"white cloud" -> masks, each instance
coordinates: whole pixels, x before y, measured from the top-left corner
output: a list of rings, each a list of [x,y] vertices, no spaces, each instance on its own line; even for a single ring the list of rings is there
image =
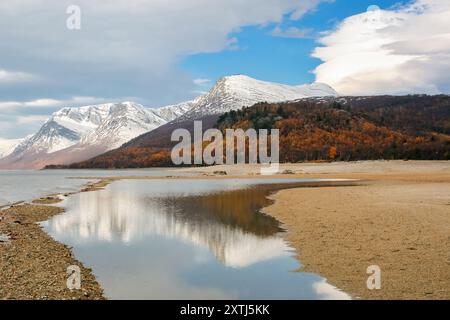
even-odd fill
[[[28,101],[0,101],[0,110],[5,111],[11,111],[22,108],[49,108],[56,107],[60,108],[68,106],[68,107],[85,105],[94,104],[99,104],[112,101],[104,98],[94,97],[82,97],[73,97],[69,99],[65,99],[61,100],[58,99],[44,98]],[[127,100],[126,98],[122,100]]]
[[[272,30],[271,35],[277,37],[290,38],[305,39],[314,38],[313,34],[314,30],[310,28],[301,29],[301,28],[294,27],[290,27],[284,30],[277,26]]]
[[[197,78],[199,79],[194,79],[193,81],[195,85],[199,86],[203,86],[208,85],[212,82],[211,81],[210,79]]]
[[[45,98],[27,101],[0,101],[0,137],[15,138],[21,138],[32,133],[35,133],[39,128],[50,116],[52,112],[64,107],[74,107],[86,105],[99,104],[109,102],[115,102],[112,100],[98,97],[80,96],[77,96],[66,99],[59,99]],[[117,101],[125,101],[130,99],[124,98]]]
[[[315,71],[317,81],[329,84],[342,94],[357,95],[365,94],[450,93],[450,9],[450,2],[433,0],[417,0],[407,5],[389,10],[373,10],[347,18],[334,30],[324,34],[319,41],[323,46],[315,49],[313,56],[324,61]]]
[[[21,116],[17,117],[17,124],[21,125],[26,124],[26,125],[30,124],[39,123],[43,123],[50,117],[46,115],[30,115],[28,116]]]
[[[12,109],[19,108],[24,105],[23,104],[23,103],[15,101],[0,101],[0,110],[8,110]]]
[[[62,101],[55,99],[48,99],[45,98],[41,99],[37,99],[32,101],[28,101],[23,103],[23,106],[28,107],[52,107],[60,105]]]
[[[192,54],[207,53],[236,49],[240,46],[234,34],[247,26],[264,26],[271,23],[281,24],[285,19],[298,19],[307,12],[314,9],[322,0],[143,0],[126,1],[122,0],[15,0],[11,1],[0,1],[0,44],[2,77],[10,82],[14,79],[28,79],[27,75],[39,75],[39,81],[16,82],[12,85],[0,86],[0,111],[11,110],[27,112],[31,108],[42,108],[69,105],[76,101],[66,101],[65,97],[78,96],[92,96],[109,97],[113,101],[119,101],[125,97],[153,107],[193,98],[195,90],[204,88],[194,83],[191,75],[178,68],[181,59]],[[66,12],[67,7],[74,4],[81,8],[81,30],[68,30],[65,22],[69,16]],[[86,100],[85,104],[98,103]],[[11,70],[21,70],[14,74]]]
[[[4,69],[0,69],[0,84],[10,84],[26,82],[32,81],[38,79],[38,77],[32,74],[24,72],[9,71]]]
[[[162,70],[168,67],[181,56],[188,54],[221,51],[234,44],[229,35],[243,26],[262,25],[272,22],[281,22],[285,14],[291,13],[291,18],[297,19],[320,3],[320,0],[249,0],[245,1],[231,0],[136,0],[132,2],[120,0],[78,0],[77,4],[81,9],[81,30],[75,31],[66,29],[66,9],[74,0],[50,0],[46,1],[24,0],[17,0],[11,3],[0,2],[0,17],[5,28],[0,29],[1,38],[16,41],[1,41],[0,48],[24,56],[29,56],[34,59],[47,59],[51,55],[53,63],[63,62],[99,63],[103,65],[113,63],[118,67],[138,66],[147,69]]]

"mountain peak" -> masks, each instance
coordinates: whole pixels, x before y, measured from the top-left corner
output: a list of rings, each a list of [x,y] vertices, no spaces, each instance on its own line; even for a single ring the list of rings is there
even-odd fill
[[[211,90],[196,101],[191,109],[178,119],[179,121],[186,120],[194,120],[207,115],[218,114],[239,109],[246,106],[250,106],[259,102],[280,102],[294,100],[311,97],[334,96],[338,96],[337,92],[329,86],[324,84],[316,83],[298,86],[294,86],[258,80],[242,74],[238,75],[227,76],[219,79]]]
[[[253,80],[257,80],[247,75],[243,74],[236,74],[234,75],[225,76],[219,79],[218,81],[242,81]]]
[[[14,150],[24,139],[4,139],[0,138],[0,158],[5,157],[12,153]]]
[[[266,86],[270,85],[280,87],[291,88],[295,87],[304,89],[323,90],[319,94],[327,96],[338,96],[339,94],[330,86],[324,83],[316,82],[309,84],[303,84],[294,86],[290,85],[272,82],[260,80],[256,79],[244,74],[237,74],[235,75],[225,76],[221,78],[216,82],[215,86],[219,86],[223,84],[234,85],[236,86],[249,85],[257,87],[258,86]],[[310,98],[310,93],[306,95]]]
[[[31,168],[39,168],[52,163],[69,163],[84,160],[88,158],[118,147],[124,143],[142,134],[150,131],[178,117],[184,108],[178,107],[167,107],[163,110],[153,109],[148,109],[137,103],[127,101],[119,103],[113,103],[75,107],[66,107],[54,112],[37,133],[21,141],[0,141],[0,168],[14,169]]]
[[[0,168],[39,168],[52,163],[69,163],[75,161],[80,161],[118,147],[136,137],[174,120],[180,121],[197,119],[210,115],[217,115],[232,110],[236,110],[246,106],[251,106],[259,102],[280,102],[310,97],[333,96],[338,95],[332,88],[326,85],[317,83],[299,86],[293,86],[258,80],[242,74],[222,77],[209,92],[193,100],[156,109],[148,109],[139,104],[129,101],[118,103],[109,103],[77,107],[66,107],[54,112],[38,132],[23,141],[10,153],[13,144],[4,142],[1,153],[10,155],[0,161]]]
[[[265,81],[259,80],[243,74],[239,74],[235,75],[225,76],[221,78],[216,82],[215,86],[219,86],[224,84],[227,85],[238,86],[242,85],[253,86],[257,86],[266,83],[271,83]]]

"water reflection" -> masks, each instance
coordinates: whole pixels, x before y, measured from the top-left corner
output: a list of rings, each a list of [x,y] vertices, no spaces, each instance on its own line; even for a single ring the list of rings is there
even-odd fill
[[[346,296],[315,275],[289,272],[298,268],[298,264],[292,257],[292,250],[279,234],[281,230],[276,220],[256,211],[268,204],[267,195],[269,191],[281,187],[275,184],[255,186],[252,180],[158,180],[136,181],[127,180],[114,183],[105,190],[79,194],[65,201],[67,213],[55,217],[44,224],[47,231],[57,239],[74,247],[76,256],[94,269],[109,298],[169,298],[209,299],[236,298],[331,298],[334,294],[342,298]]]

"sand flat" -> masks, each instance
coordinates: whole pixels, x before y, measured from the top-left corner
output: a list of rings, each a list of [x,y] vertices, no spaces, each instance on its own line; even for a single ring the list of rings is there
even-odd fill
[[[286,229],[286,238],[296,249],[304,270],[325,276],[331,284],[351,294],[353,298],[374,299],[450,299],[450,161],[366,161],[366,162],[288,164],[280,166],[282,170],[291,170],[294,174],[270,176],[274,178],[300,178],[355,179],[363,180],[365,184],[356,186],[320,186],[282,190],[273,195],[275,203],[264,210],[281,221]],[[0,266],[5,276],[0,283],[9,283],[11,272],[15,270],[17,278],[25,281],[19,286],[9,286],[0,293],[0,298],[84,298],[91,299],[102,298],[101,289],[89,270],[82,267],[83,273],[91,280],[88,295],[66,295],[63,281],[64,271],[60,264],[74,263],[70,249],[52,240],[34,223],[61,212],[61,208],[32,205],[23,205],[1,212],[0,232],[13,236],[10,244],[2,245]],[[195,176],[177,178],[189,179],[271,178],[258,175],[261,166],[249,165],[236,165],[181,169],[174,169],[174,176],[168,179],[175,179],[178,171],[195,172]],[[382,290],[369,291],[366,286],[366,268],[371,265],[379,265],[382,271]],[[121,179],[161,179],[162,177],[111,177],[87,186],[83,191],[99,190],[109,183]],[[213,171],[225,170],[228,176],[215,176]],[[29,279],[28,271],[41,276]],[[44,270],[40,263],[44,259],[48,265]],[[41,285],[41,290],[35,291],[36,284]],[[25,223],[14,223],[17,218]],[[33,248],[32,255],[26,253]],[[33,239],[28,242],[30,233]]]
[[[303,265],[302,270],[317,273],[327,278],[330,283],[351,294],[353,298],[372,299],[450,299],[450,161],[359,161],[350,162],[282,164],[281,170],[288,170],[294,173],[291,177],[300,177],[334,179],[357,179],[366,181],[364,186],[302,188],[282,190],[272,196],[276,203],[263,210],[282,222],[287,231],[286,238],[297,250],[299,259]],[[191,168],[187,171],[208,174],[216,170],[223,170],[232,175],[256,175],[260,170],[260,165],[242,165],[228,166],[224,165],[207,168]],[[368,277],[366,270],[370,265],[378,265],[381,269],[382,286],[380,290],[368,290],[366,282]]]
[[[260,176],[260,165],[227,165],[207,167],[174,169],[174,179],[303,178],[340,179],[353,179],[365,181],[363,186],[298,188],[279,191],[273,198],[276,202],[264,211],[283,222],[287,231],[286,238],[296,248],[304,270],[320,274],[328,279],[330,283],[351,294],[353,298],[372,299],[450,299],[450,161],[360,161],[350,162],[282,164],[280,170],[293,172],[293,174]],[[366,286],[367,277],[366,270],[369,265],[379,265],[382,272],[382,289],[371,291]],[[195,176],[176,177],[179,171],[195,173]],[[227,175],[214,175],[218,171],[226,171]],[[137,177],[143,179],[157,177]]]
[[[300,260],[304,265],[303,270],[318,273],[328,279],[330,283],[350,293],[354,298],[373,299],[450,299],[450,176],[446,174],[395,173],[391,174],[348,174],[344,177],[372,179],[366,186],[344,187],[306,188],[283,190],[273,196],[275,203],[265,211],[281,221],[287,230],[286,237],[297,250]],[[382,272],[382,290],[368,290],[366,268],[371,265],[379,265]]]

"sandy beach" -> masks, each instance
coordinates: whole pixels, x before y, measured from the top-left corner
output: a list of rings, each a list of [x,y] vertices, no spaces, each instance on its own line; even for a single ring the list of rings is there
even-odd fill
[[[64,212],[63,208],[47,205],[57,203],[62,200],[53,195],[43,198],[37,199],[28,204],[26,203],[12,206],[0,212],[0,235],[6,235],[2,242],[0,240],[0,299],[28,300],[33,299],[46,300],[50,299],[67,300],[93,300],[104,299],[102,289],[93,274],[91,269],[87,268],[75,258],[70,247],[56,241],[43,231],[39,223]],[[68,290],[66,281],[68,277],[67,268],[74,265],[79,267],[81,272],[82,286],[80,290]],[[99,187],[104,186],[103,182],[91,184],[85,187],[84,191],[98,190]]]
[[[316,272],[327,278],[329,282],[356,297],[375,299],[450,299],[450,183],[410,182],[393,183],[389,182],[365,186],[338,188],[312,188],[281,191],[273,197],[277,202],[266,211],[283,222],[288,232],[286,237],[297,249],[300,261],[304,264],[304,271]],[[368,290],[366,286],[367,275],[366,268],[371,265],[379,265],[382,272],[382,290]]]
[[[300,177],[361,179],[367,182],[363,186],[303,188],[283,190],[272,196],[276,203],[263,210],[281,221],[287,231],[286,238],[297,250],[299,260],[303,263],[302,271],[315,272],[328,279],[330,283],[347,292],[354,298],[371,299],[450,299],[450,162],[396,161],[370,161],[368,162],[304,164],[294,164],[282,165],[282,170],[290,170]],[[368,290],[366,269],[374,264],[381,268],[382,286],[380,290]],[[253,174],[259,170],[258,166],[222,166],[213,170],[223,170],[237,174]],[[204,173],[211,172],[209,167]]]
[[[302,264],[302,270],[318,274],[328,279],[329,283],[348,293],[356,299],[450,299],[450,161],[368,161],[366,162],[286,164],[281,166],[282,174],[271,176],[259,176],[260,166],[245,165],[205,167],[173,170],[173,176],[166,179],[316,178],[329,179],[356,179],[363,182],[355,186],[316,186],[281,190],[272,196],[274,204],[262,210],[280,220],[287,231],[284,235],[289,243],[297,250],[299,260]],[[36,224],[64,211],[55,205],[59,200],[56,195],[50,195],[27,204],[16,205],[0,212],[0,299],[103,299],[103,293],[91,270],[83,266],[73,255],[70,248],[53,240]],[[82,271],[83,287],[81,291],[69,291],[66,287],[66,268],[70,265],[79,265]],[[366,270],[369,265],[378,265],[381,269],[382,286],[380,290],[368,290],[366,284],[367,277]],[[79,192],[86,192],[98,190],[118,179],[161,179],[161,177],[111,177],[85,187]],[[189,172],[195,176],[178,177],[181,172]]]

